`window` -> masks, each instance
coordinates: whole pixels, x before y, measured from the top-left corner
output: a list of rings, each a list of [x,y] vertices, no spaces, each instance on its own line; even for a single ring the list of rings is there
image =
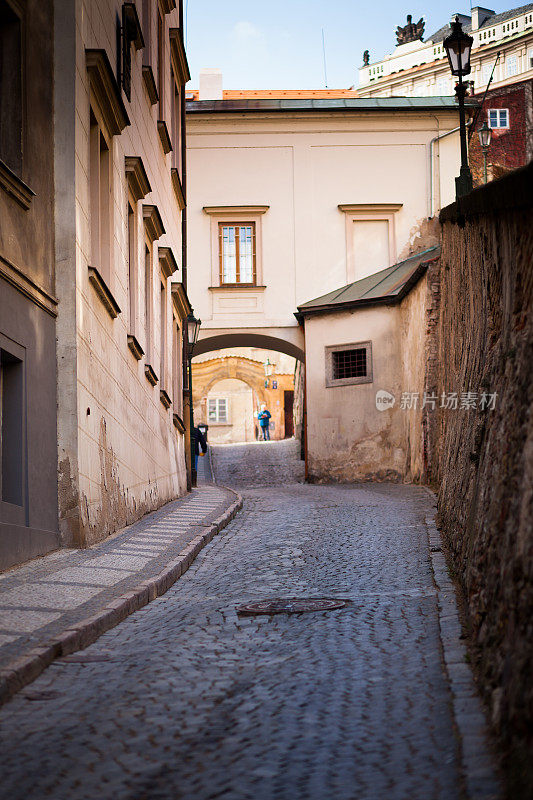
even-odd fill
[[[160,286],[160,383],[162,387],[166,388],[166,351],[167,329],[167,292],[166,279],[162,279]]]
[[[491,64],[483,64],[482,69],[482,85],[485,85],[489,82],[492,71],[493,65]]]
[[[150,362],[151,354],[152,320],[152,303],[153,287],[152,264],[152,252],[151,245],[145,242],[144,277],[144,319],[145,341],[145,348],[147,359]]]
[[[91,258],[92,266],[97,268],[104,280],[109,285],[111,257],[111,211],[112,207],[111,198],[111,153],[108,143],[94,114],[91,109],[90,119],[89,148],[90,218],[91,250]]]
[[[508,109],[490,109],[488,112],[488,125],[492,128],[509,128],[509,113]]]
[[[135,204],[131,202],[127,203],[127,224],[128,246],[128,288],[129,310],[129,329],[132,334],[137,330],[136,322],[136,235]]]
[[[232,224],[219,223],[219,250],[220,272],[220,285],[246,284],[251,285],[256,284],[255,230],[255,222]]]
[[[158,84],[159,108],[158,119],[163,121],[164,117],[164,27],[165,23],[160,9],[158,7],[157,20],[157,54]]]
[[[450,94],[450,84],[448,78],[439,78],[437,81],[437,96],[445,96]]]
[[[356,343],[325,347],[326,375],[326,387],[330,388],[341,386],[369,383],[373,382],[372,365],[372,347],[371,342]]]
[[[533,69],[533,49],[530,49],[528,53],[528,69]]]
[[[208,422],[211,423],[228,424],[228,402],[226,398],[208,398]]]
[[[513,76],[517,74],[518,70],[517,55],[507,56],[506,65],[506,73],[508,77]]]
[[[23,106],[22,97],[22,25],[21,20],[7,0],[0,0],[0,159],[14,172],[20,175],[22,167],[22,129],[23,119],[22,110]]]
[[[24,362],[8,351],[0,348],[0,416],[1,468],[0,472],[1,494],[1,501],[17,506],[24,506],[24,470],[25,466],[24,441]]]
[[[181,160],[181,121],[181,94],[180,87],[176,80],[173,69],[171,72],[171,90],[172,96],[171,101],[171,131],[172,153],[172,167],[178,170],[180,177],[182,173]]]
[[[183,412],[182,375],[183,368],[182,361],[181,333],[178,321],[176,316],[173,312],[172,333],[172,400],[175,413],[181,416]]]

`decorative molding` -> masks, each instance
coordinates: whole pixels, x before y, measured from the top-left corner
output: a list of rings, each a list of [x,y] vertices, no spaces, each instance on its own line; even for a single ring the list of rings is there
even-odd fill
[[[121,312],[121,310],[108,287],[97,268],[89,266],[88,268],[89,280],[110,316],[113,319],[117,317]]]
[[[266,205],[242,205],[240,206],[216,206],[212,207],[204,206],[203,210],[207,215],[226,216],[234,216],[244,214],[251,214],[258,215],[266,213],[269,210],[270,206]]]
[[[175,0],[160,0],[160,7],[164,14],[169,14],[170,12],[176,8],[176,4]]]
[[[139,360],[144,356],[144,351],[140,344],[136,338],[133,334],[128,334],[127,339],[128,346],[130,350],[133,354],[136,359]]]
[[[174,412],[172,416],[174,426],[176,427],[181,434],[185,433],[186,429],[185,425],[182,419],[178,414]]]
[[[154,387],[158,382],[158,377],[154,370],[150,364],[145,364],[145,376],[150,384]]]
[[[0,277],[9,283],[16,289],[42,309],[53,317],[57,317],[57,310],[58,300],[36,284],[29,278],[16,266],[0,255]]]
[[[142,75],[147,93],[150,101],[150,105],[154,105],[159,101],[159,97],[155,80],[152,67],[149,65],[142,65]]]
[[[138,156],[125,156],[125,170],[129,188],[135,201],[142,199],[151,192],[151,188],[143,163],[142,158]]]
[[[376,204],[339,204],[338,209],[345,213],[392,213],[398,211],[403,207],[403,203],[380,203]]]
[[[179,268],[172,251],[172,248],[168,246],[158,247],[158,254],[161,272],[165,279],[170,278]]]
[[[182,32],[180,28],[175,27],[169,29],[171,60],[175,76],[180,79],[178,80],[183,87],[191,78],[184,45]]]
[[[174,307],[181,321],[185,320],[188,315],[192,310],[192,309],[185,290],[181,282],[171,282],[171,294]]]
[[[180,211],[183,211],[186,205],[185,197],[183,191],[178,169],[174,167],[171,170],[171,179],[174,191],[176,195],[177,200]]]
[[[4,162],[0,160],[0,186],[26,210],[30,207],[32,199],[36,193],[16,175]]]
[[[114,135],[120,134],[130,123],[127,112],[121,97],[120,89],[116,80],[105,49],[86,49],[86,64],[92,93],[98,105],[109,134]]]
[[[171,141],[166,122],[163,120],[157,120],[157,127],[162,146],[165,154],[169,153],[173,150]]]
[[[143,204],[143,217],[145,229],[148,236],[152,242],[158,239],[166,232],[158,209],[156,205]]]
[[[163,405],[166,409],[170,408],[172,402],[167,392],[163,389],[161,389],[160,392],[160,400]]]

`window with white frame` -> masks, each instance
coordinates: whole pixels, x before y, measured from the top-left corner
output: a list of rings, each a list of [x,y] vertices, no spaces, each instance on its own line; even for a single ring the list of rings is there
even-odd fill
[[[223,424],[228,422],[228,402],[227,398],[208,398],[208,423],[215,423]]]
[[[255,250],[255,222],[234,224],[219,223],[219,250],[220,272],[220,285],[247,284],[252,285],[256,283]]]
[[[508,77],[516,75],[518,71],[518,60],[516,55],[512,55],[507,57],[506,62],[506,73]]]
[[[482,64],[482,76],[481,81],[482,85],[486,85],[489,82],[493,67],[493,64]]]
[[[501,128],[509,128],[509,113],[508,109],[488,109],[488,126],[494,129]]]

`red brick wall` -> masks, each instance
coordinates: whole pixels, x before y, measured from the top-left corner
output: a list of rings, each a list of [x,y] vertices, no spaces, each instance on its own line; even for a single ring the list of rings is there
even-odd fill
[[[493,129],[491,144],[488,151],[489,177],[499,177],[507,171],[524,166],[528,161],[526,151],[526,123],[527,81],[489,91],[475,123],[476,129],[471,137],[469,146],[471,167],[476,185],[483,183],[483,158],[477,130],[482,126],[487,117],[489,109],[502,108],[508,109],[510,126],[508,129]],[[475,97],[480,103],[483,99],[483,94],[479,94]]]

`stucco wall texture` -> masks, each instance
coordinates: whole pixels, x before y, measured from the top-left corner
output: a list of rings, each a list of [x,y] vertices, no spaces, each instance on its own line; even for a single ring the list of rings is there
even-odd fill
[[[439,333],[440,380],[450,390],[498,393],[494,410],[440,411],[437,474],[439,486],[439,519],[457,573],[465,588],[480,677],[494,725],[507,747],[510,796],[525,798],[533,785],[532,739],[533,699],[533,416],[533,216],[531,194],[533,171],[532,165],[478,190],[468,198],[442,211],[443,239]]]

